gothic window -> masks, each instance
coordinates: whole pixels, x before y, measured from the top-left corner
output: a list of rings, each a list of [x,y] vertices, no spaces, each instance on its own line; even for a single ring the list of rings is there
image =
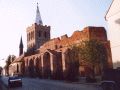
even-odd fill
[[[17,74],[19,71],[19,67],[17,63]]]
[[[30,32],[29,34],[29,42],[30,40]]]
[[[32,39],[34,39],[34,30],[32,33]]]

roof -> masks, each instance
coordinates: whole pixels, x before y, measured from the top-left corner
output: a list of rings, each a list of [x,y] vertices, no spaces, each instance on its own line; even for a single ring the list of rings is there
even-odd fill
[[[20,56],[13,61],[12,63],[19,62],[21,62],[24,57],[24,55],[22,55]]]
[[[105,17],[105,19],[106,21],[106,17],[112,5],[114,0],[113,0],[107,11]]]
[[[112,2],[109,8],[106,13],[105,18],[106,21],[107,19],[108,18],[117,14],[120,12],[120,0],[112,0]]]
[[[47,49],[47,51],[54,55],[56,54],[56,51],[54,50]]]
[[[40,13],[38,5],[38,4],[37,2],[37,7],[36,14],[36,18],[35,23],[39,25],[40,23],[42,25],[43,24]]]

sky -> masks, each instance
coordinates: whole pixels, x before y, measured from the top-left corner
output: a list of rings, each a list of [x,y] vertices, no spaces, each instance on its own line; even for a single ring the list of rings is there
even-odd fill
[[[22,36],[24,47],[24,51],[26,51],[26,28],[34,23],[35,23],[36,10],[37,6],[37,1],[39,4],[39,8],[41,16],[43,23],[43,25],[46,25],[51,26],[51,38],[59,37],[60,36],[66,34],[68,34],[68,36],[71,36],[74,31],[77,30],[82,30],[84,27],[89,26],[102,26],[106,28],[106,30],[108,30],[107,25],[107,23],[104,18],[107,11],[110,5],[112,0],[0,0],[0,65],[3,66],[6,59],[8,55],[14,54],[15,55],[18,57],[19,51],[19,45],[21,36]]]

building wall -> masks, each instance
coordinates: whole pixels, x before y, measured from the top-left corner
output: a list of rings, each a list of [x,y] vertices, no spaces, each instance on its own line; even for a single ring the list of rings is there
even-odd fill
[[[61,78],[61,77],[66,70],[67,70],[68,66],[68,62],[70,61],[68,57],[68,52],[72,45],[76,45],[81,43],[82,41],[87,40],[98,40],[102,42],[103,43],[105,43],[105,47],[107,48],[108,60],[108,64],[109,64],[107,68],[112,68],[112,62],[111,53],[110,44],[108,40],[107,41],[107,37],[105,29],[102,27],[87,27],[80,31],[76,31],[69,37],[66,35],[64,35],[60,37],[52,39],[46,42],[36,51],[39,51],[35,54],[29,55],[26,54],[24,57],[23,62],[24,62],[23,67],[21,65],[20,68],[20,72],[24,73],[22,74],[28,76],[33,76],[31,77],[37,76],[45,78],[49,78],[49,77],[53,76],[53,78]],[[82,70],[82,73],[88,74],[90,72],[89,65],[87,64],[85,64],[81,67],[84,68],[79,70]],[[84,70],[86,71],[83,72],[83,70]],[[24,69],[22,68],[24,67]],[[98,68],[97,66],[96,68]],[[98,71],[97,69],[96,71]],[[81,71],[79,72],[81,73]],[[22,71],[23,70],[25,71]]]
[[[45,26],[41,25],[37,25],[36,23],[34,24],[31,25],[33,26],[28,27],[26,31],[27,31],[27,50],[33,49],[34,50],[38,49],[41,45],[43,45],[46,41],[50,40],[50,26],[46,26],[45,24]]]
[[[111,47],[113,62],[114,62],[119,60],[120,62],[120,55],[119,54],[120,48],[119,44],[120,46],[120,11],[119,13],[120,9],[120,0],[114,0],[112,4],[107,13],[106,18],[106,22],[107,20],[109,30],[108,31],[108,36],[111,43]]]

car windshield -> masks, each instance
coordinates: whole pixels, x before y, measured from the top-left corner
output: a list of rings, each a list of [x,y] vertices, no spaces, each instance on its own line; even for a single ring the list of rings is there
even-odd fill
[[[20,79],[20,77],[16,76],[11,76],[13,77],[9,77],[9,79]]]

